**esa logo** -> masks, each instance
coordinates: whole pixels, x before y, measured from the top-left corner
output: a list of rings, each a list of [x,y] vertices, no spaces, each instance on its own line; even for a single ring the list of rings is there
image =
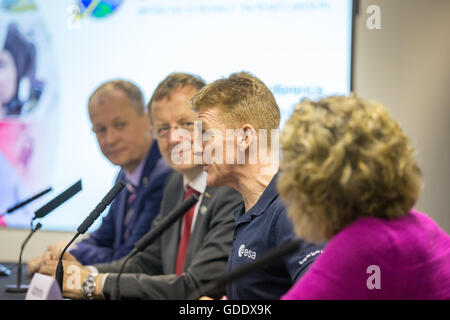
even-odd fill
[[[239,248],[238,252],[238,256],[240,257],[245,256],[243,257],[247,257],[253,260],[255,260],[256,256],[256,252],[245,248],[245,244],[242,244]]]

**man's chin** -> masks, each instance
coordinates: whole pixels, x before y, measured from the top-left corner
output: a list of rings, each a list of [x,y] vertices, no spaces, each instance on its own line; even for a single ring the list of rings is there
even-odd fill
[[[214,187],[221,186],[220,181],[219,181],[214,173],[207,173],[207,177],[206,182],[209,187]]]
[[[118,166],[122,169],[129,170],[135,170],[133,169],[137,166],[136,164],[140,162],[136,161],[130,161],[129,159],[125,159],[118,157],[111,157],[107,159],[113,164],[113,165]]]
[[[172,168],[172,169],[181,173],[187,172],[186,173],[198,170],[200,169],[200,166],[195,164],[186,164],[180,163],[182,164],[176,164],[172,162],[171,161],[170,165]]]
[[[108,159],[110,163],[116,166],[118,166],[123,167],[125,163],[123,160],[122,162],[120,158],[109,157],[106,159]]]

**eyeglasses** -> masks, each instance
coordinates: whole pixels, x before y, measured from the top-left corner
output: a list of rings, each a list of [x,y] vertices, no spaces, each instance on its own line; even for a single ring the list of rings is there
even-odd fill
[[[177,126],[173,127],[166,125],[160,127],[156,126],[154,128],[158,139],[159,138],[168,138],[171,131],[171,129],[177,130],[178,129],[182,129],[186,130],[190,132],[193,132],[194,128],[194,122],[184,121],[180,123],[179,122]]]

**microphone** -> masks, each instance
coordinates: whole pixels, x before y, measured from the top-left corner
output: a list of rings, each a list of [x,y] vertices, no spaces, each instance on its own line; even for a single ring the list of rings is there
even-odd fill
[[[82,190],[82,184],[81,179],[80,179],[71,186],[57,196],[46,204],[37,210],[33,219],[42,218],[44,217],[58,207],[76,194],[80,191]]]
[[[55,276],[57,282],[62,294],[63,290],[63,281],[64,271],[62,261],[63,257],[65,253],[69,247],[76,239],[79,235],[84,234],[106,208],[123,189],[126,185],[124,183],[119,181],[113,187],[104,197],[100,202],[82,223],[77,229],[77,232],[70,242],[66,246],[62,251],[59,258]]]
[[[188,298],[188,300],[192,300],[200,298],[200,297],[214,292],[239,278],[243,277],[248,274],[256,271],[266,266],[283,257],[292,253],[298,249],[302,240],[301,239],[297,239],[284,244],[270,251],[265,255],[261,258],[258,259],[253,262],[248,263],[240,267],[225,274],[221,277],[216,280],[212,280],[193,292]]]
[[[79,234],[84,234],[99,216],[114,199],[120,192],[125,187],[125,183],[118,181],[113,187],[105,196],[89,215],[77,229]]]
[[[135,244],[135,249],[137,252],[142,251],[147,247],[158,237],[171,225],[179,218],[185,214],[199,199],[197,195],[193,194],[189,198],[184,201],[180,206],[176,208],[163,219],[158,225],[153,228],[139,240]]]
[[[17,286],[7,286],[6,290],[7,292],[16,293],[26,292],[27,286],[20,285],[22,276],[22,254],[25,246],[30,239],[32,235],[43,226],[39,223],[37,224],[35,228],[33,228],[32,224],[35,219],[44,217],[45,216],[68,200],[76,194],[82,189],[82,184],[80,179],[77,182],[67,189],[36,211],[34,216],[31,221],[31,231],[26,239],[22,245],[20,253],[18,265],[17,282]]]
[[[24,206],[30,203],[46,194],[52,190],[52,188],[50,187],[33,196],[27,199],[16,204],[8,209],[7,210],[6,212],[1,214],[0,216],[7,215],[5,214],[10,214]]]
[[[33,234],[37,231],[42,227],[42,223],[37,223],[36,227],[32,228],[29,234],[23,243],[21,247],[21,249],[17,266],[17,284],[15,285],[7,285],[6,288],[6,292],[15,293],[22,293],[27,291],[29,286],[30,285],[23,285],[21,284],[22,278],[22,254],[25,246]]]
[[[193,194],[181,204],[181,205],[177,207],[168,214],[160,223],[156,225],[146,234],[139,240],[135,243],[135,247],[125,258],[122,264],[116,279],[116,284],[111,296],[112,300],[120,300],[120,277],[123,272],[128,261],[137,253],[143,251],[147,247],[164,232],[177,220],[183,216],[199,199],[197,195]]]

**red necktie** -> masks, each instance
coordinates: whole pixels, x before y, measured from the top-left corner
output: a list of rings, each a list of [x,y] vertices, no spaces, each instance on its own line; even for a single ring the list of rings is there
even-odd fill
[[[196,206],[194,204],[184,216],[183,221],[183,228],[178,248],[176,264],[176,274],[179,275],[183,274],[185,260],[189,242],[191,230],[192,223],[195,209]],[[186,200],[190,195],[194,193],[198,195],[201,194],[189,186],[188,185],[186,191],[184,200]]]

